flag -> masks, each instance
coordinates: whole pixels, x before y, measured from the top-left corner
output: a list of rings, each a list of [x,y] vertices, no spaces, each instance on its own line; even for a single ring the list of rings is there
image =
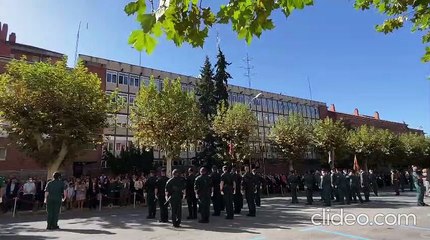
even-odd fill
[[[232,143],[230,143],[228,147],[229,147],[229,153],[232,157],[234,153],[234,147]]]
[[[359,171],[360,170],[360,166],[359,166],[357,157],[358,156],[354,155],[354,159],[353,168],[354,171]]]

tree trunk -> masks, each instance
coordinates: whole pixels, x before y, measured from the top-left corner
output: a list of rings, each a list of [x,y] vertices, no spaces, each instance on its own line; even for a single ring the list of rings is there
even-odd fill
[[[171,155],[170,157],[170,154],[166,154],[166,174],[169,178],[172,177],[172,159],[173,159]]]
[[[294,170],[293,164],[293,160],[291,159],[289,159],[289,170],[290,172]]]
[[[363,169],[364,171],[368,171],[368,167],[367,162],[368,164],[367,158],[366,156],[363,160]]]
[[[53,162],[48,165],[47,170],[47,180],[52,179],[54,173],[58,171],[60,167],[63,162],[68,151],[68,147],[65,142],[63,142],[62,147],[56,158]]]

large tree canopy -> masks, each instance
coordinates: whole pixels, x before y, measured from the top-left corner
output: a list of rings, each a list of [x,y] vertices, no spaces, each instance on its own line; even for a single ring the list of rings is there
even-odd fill
[[[53,172],[57,171],[65,159],[72,158],[83,145],[92,144],[96,145],[102,141],[102,130],[106,125],[106,121],[109,108],[108,99],[100,87],[100,80],[96,74],[90,73],[81,62],[74,69],[70,69],[66,66],[67,60],[58,61],[54,64],[44,62],[30,63],[23,59],[13,61],[9,63],[4,74],[0,75],[0,119],[6,122],[6,130],[13,141],[26,153],[48,167],[48,177],[52,176]]]
[[[203,47],[210,29],[216,24],[231,24],[232,30],[237,33],[239,39],[245,39],[249,45],[253,37],[260,37],[263,32],[275,28],[272,18],[273,11],[281,10],[287,19],[294,10],[301,9],[307,6],[313,5],[313,0],[238,0],[220,1],[220,3],[212,3],[201,0],[134,0],[126,5],[124,11],[129,15],[136,15],[136,20],[141,24],[141,29],[133,31],[129,38],[129,43],[139,50],[145,50],[148,54],[153,51],[157,43],[157,39],[164,33],[168,39],[174,42],[177,46],[181,46],[184,42],[194,47]],[[377,31],[387,33],[404,26],[405,22],[410,22],[412,26],[412,31],[424,31],[423,43],[430,43],[430,11],[428,1],[408,0],[355,0],[355,9],[367,10],[373,7],[388,18],[383,24],[375,26]],[[430,61],[430,47],[427,47],[423,61]]]

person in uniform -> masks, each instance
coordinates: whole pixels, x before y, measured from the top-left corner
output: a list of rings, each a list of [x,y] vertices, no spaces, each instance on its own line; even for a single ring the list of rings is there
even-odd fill
[[[242,177],[239,170],[234,168],[232,169],[232,173],[235,183],[235,189],[233,198],[234,206],[234,213],[236,214],[240,214],[243,206],[243,196],[241,191]]]
[[[245,172],[242,178],[242,194],[245,195],[249,210],[249,213],[246,215],[250,217],[254,217],[256,216],[255,195],[255,183],[253,175],[250,172],[249,166],[245,166]]]
[[[313,190],[315,183],[314,179],[315,179],[313,174],[309,171],[308,170],[305,174],[304,179],[304,186],[306,193],[307,201],[306,205],[312,205],[313,201]]]
[[[260,207],[261,205],[261,196],[262,184],[262,180],[256,169],[252,169],[252,173],[254,177],[255,184],[256,184],[255,201],[256,206]]]
[[[324,206],[331,206],[331,202],[332,186],[332,177],[329,171],[322,170],[321,182],[322,192],[322,197],[324,201]]]
[[[425,187],[423,183],[423,177],[421,172],[419,171],[417,166],[413,166],[412,168],[413,172],[413,179],[417,193],[417,205],[420,206],[426,206],[428,205],[424,203],[424,199]]]
[[[200,175],[195,179],[194,188],[195,194],[198,201],[199,208],[199,212],[201,216],[199,223],[209,223],[210,211],[210,204],[212,192],[213,190],[212,181],[208,175],[207,170],[205,167],[201,167],[200,170]]]
[[[155,191],[157,183],[157,179],[155,175],[155,170],[151,170],[150,173],[150,175],[146,182],[147,200],[148,210],[148,214],[147,219],[154,219],[156,215],[156,198]]]
[[[378,197],[378,188],[376,175],[374,174],[373,170],[369,170],[369,175],[370,185],[376,197],[377,195]]]
[[[351,201],[351,181],[350,176],[347,169],[344,169],[342,173],[344,175],[346,184],[345,192],[346,204],[349,205],[350,205]]]
[[[62,175],[58,172],[53,173],[53,179],[48,182],[45,189],[45,201],[47,208],[48,217],[47,218],[47,230],[54,230],[59,229],[58,222],[59,215],[64,193],[64,183],[60,179]]]
[[[173,177],[168,180],[165,187],[167,200],[170,204],[172,213],[172,223],[175,228],[176,228],[180,227],[182,215],[182,201],[184,196],[185,184],[185,183],[182,177],[180,177],[180,173],[178,169],[176,169],[172,171],[172,173]]]
[[[212,172],[210,175],[210,180],[211,178],[213,188],[212,201],[214,213],[213,212],[212,216],[220,216],[221,208],[221,204],[222,198],[220,190],[220,186],[221,176],[218,172],[218,170],[216,166],[214,165],[212,168]]]
[[[186,178],[186,196],[188,208],[188,212],[189,214],[187,218],[188,219],[197,219],[197,202],[196,195],[194,190],[195,180],[195,176],[193,168],[189,168],[188,171],[188,175]]]
[[[360,182],[361,186],[365,199],[364,201],[367,202],[369,202],[370,192],[370,185],[369,176],[367,172],[368,171],[361,170],[360,173]]]
[[[295,170],[294,170],[290,172],[292,173],[288,176],[288,181],[291,192],[292,200],[292,204],[294,204],[298,203],[297,192],[297,187],[299,183],[299,180]]]
[[[220,186],[221,194],[223,195],[225,207],[226,209],[226,219],[233,219],[234,217],[233,204],[233,199],[234,189],[236,188],[234,179],[233,178],[229,171],[228,166],[223,166],[223,173],[221,176],[221,181]]]
[[[396,196],[400,195],[400,190],[399,192],[400,184],[400,176],[397,170],[391,170],[391,182],[393,186],[395,193]]]
[[[156,197],[158,200],[160,211],[160,217],[159,222],[166,223],[168,222],[168,208],[166,203],[165,190],[166,184],[169,179],[166,175],[166,170],[162,168],[161,173],[156,182],[156,186],[155,193]]]
[[[363,200],[361,196],[360,189],[360,179],[356,172],[354,170],[350,172],[351,190],[351,195],[355,203],[356,201],[357,203],[357,196],[359,200],[361,204],[362,202],[363,204]]]
[[[339,169],[336,169],[336,181],[338,195],[338,199],[340,204],[343,205],[345,204],[345,198],[347,185],[347,181],[345,176],[343,175],[342,170],[338,168]]]
[[[337,182],[337,176],[336,169],[333,168],[330,173],[332,185],[331,200],[335,200],[335,202],[339,202],[339,198]]]

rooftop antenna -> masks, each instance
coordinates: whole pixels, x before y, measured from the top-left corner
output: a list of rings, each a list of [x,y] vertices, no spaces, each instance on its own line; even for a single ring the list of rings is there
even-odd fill
[[[309,77],[307,77],[308,84],[310,96],[311,102],[313,100],[312,91],[311,85]]]
[[[80,20],[77,33],[76,42],[75,49],[74,60],[74,64],[76,67],[77,62],[78,48],[79,44],[80,32],[81,25],[81,21]]]
[[[251,64],[252,59],[250,58],[248,52],[245,59],[244,60],[244,61],[246,65],[247,66],[243,67],[246,71],[244,75],[246,78],[247,76],[248,82],[248,87],[251,88],[251,79],[252,75],[251,70],[254,69],[254,65],[253,67]]]

